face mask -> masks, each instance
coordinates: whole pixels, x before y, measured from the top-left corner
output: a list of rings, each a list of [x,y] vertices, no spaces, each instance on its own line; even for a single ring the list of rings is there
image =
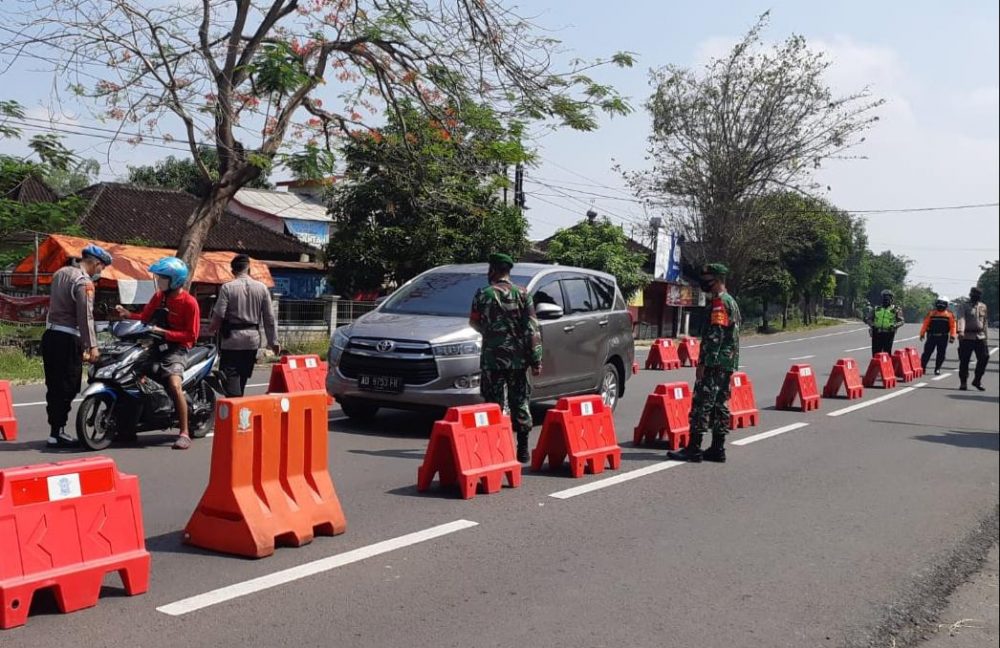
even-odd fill
[[[99,271],[98,273],[92,274],[90,276],[91,281],[95,283],[97,283],[101,277],[101,273]]]
[[[981,296],[977,295],[970,294],[969,298],[969,302],[973,304],[975,304],[979,302],[980,301],[980,297]]]
[[[714,280],[710,280],[700,279],[699,284],[700,289],[704,292],[712,292],[714,285]]]
[[[891,304],[892,300],[892,299],[888,297],[884,297],[882,301],[882,305],[886,307],[887,307]]]

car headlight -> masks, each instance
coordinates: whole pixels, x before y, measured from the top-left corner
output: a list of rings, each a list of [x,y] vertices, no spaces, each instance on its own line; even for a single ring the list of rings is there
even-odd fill
[[[336,349],[341,350],[345,349],[349,342],[349,337],[345,331],[341,328],[336,328],[331,339],[331,346]]]
[[[435,356],[440,357],[451,357],[476,355],[480,354],[481,348],[479,343],[475,342],[461,342],[463,343],[446,344],[436,345],[432,347]]]

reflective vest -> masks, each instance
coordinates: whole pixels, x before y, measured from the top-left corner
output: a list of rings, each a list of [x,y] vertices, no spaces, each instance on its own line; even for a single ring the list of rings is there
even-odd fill
[[[879,307],[875,309],[873,323],[875,329],[884,331],[891,330],[895,330],[896,324],[896,313],[893,308]]]

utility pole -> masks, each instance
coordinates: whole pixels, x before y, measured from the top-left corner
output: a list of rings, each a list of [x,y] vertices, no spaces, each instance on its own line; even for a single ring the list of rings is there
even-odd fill
[[[514,205],[524,210],[526,202],[523,185],[524,177],[524,168],[523,163],[518,162],[515,167],[514,190]]]

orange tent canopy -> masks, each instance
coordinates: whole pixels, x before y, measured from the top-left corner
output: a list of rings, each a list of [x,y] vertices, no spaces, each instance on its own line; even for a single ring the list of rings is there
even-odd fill
[[[114,288],[119,280],[153,280],[147,268],[162,257],[175,255],[175,250],[119,244],[64,235],[52,234],[39,245],[39,284],[51,283],[51,275],[66,264],[70,257],[79,257],[82,249],[91,242],[109,251],[113,258],[113,264],[101,273],[100,287]],[[237,253],[229,252],[204,252],[200,255],[192,283],[223,284],[233,279],[229,263]],[[31,285],[34,268],[33,253],[20,262],[15,270],[14,285]],[[262,262],[251,259],[251,275],[269,287],[274,287],[274,282],[268,268]]]

